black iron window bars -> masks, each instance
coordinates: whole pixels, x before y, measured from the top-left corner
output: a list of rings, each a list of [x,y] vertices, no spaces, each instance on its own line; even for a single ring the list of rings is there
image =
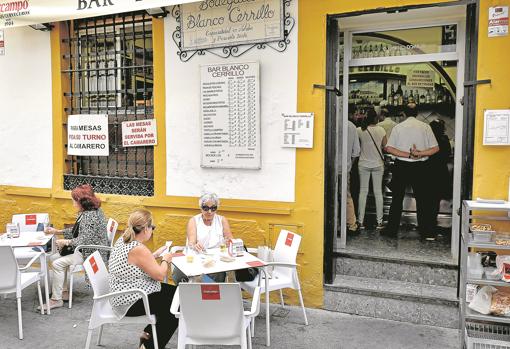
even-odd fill
[[[109,157],[89,156],[70,156],[66,154],[66,170],[64,176],[64,189],[69,190],[80,184],[87,183],[91,184],[97,192],[126,195],[154,196],[154,159],[153,146],[135,147],[122,147],[122,122],[154,118],[153,99],[154,80],[153,71],[152,18],[143,11],[76,20],[67,22],[67,33],[62,37],[63,61],[62,76],[64,80],[66,105],[65,109],[66,115],[83,114],[107,114],[109,126]],[[68,127],[64,123],[64,131]]]

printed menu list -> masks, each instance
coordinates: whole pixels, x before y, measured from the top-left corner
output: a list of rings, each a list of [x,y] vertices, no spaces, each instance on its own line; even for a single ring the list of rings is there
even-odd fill
[[[260,111],[259,64],[256,62],[209,65],[201,66],[201,96],[202,158],[201,163],[203,167],[226,168],[237,168],[260,169]]]

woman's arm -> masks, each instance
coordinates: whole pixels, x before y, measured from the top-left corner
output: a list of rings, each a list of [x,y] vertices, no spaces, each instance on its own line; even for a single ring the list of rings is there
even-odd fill
[[[197,229],[195,220],[192,216],[188,222],[187,227],[187,235],[188,245],[193,246],[195,246],[197,243]]]
[[[381,145],[384,151],[384,149],[387,143],[387,136],[385,135],[382,140]]]
[[[223,216],[222,218],[223,234],[223,235],[226,240],[231,239],[233,239],[233,235],[232,233],[227,219]]]
[[[162,263],[158,264],[156,260],[153,256],[151,252],[147,247],[143,245],[138,246],[133,248],[128,254],[128,263],[134,265],[138,267],[148,274],[149,276],[155,280],[162,282],[167,275],[172,256],[169,253],[162,257]]]

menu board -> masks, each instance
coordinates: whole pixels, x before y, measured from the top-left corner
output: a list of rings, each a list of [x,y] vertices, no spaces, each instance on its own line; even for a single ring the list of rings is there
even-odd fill
[[[204,65],[200,66],[201,80],[201,118],[202,150],[201,167],[259,169],[261,165],[260,150],[260,99],[259,62],[246,62],[244,63],[235,63]]]

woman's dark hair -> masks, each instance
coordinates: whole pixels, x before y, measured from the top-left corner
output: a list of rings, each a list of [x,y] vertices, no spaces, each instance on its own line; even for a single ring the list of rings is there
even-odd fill
[[[430,126],[437,140],[439,140],[445,133],[445,124],[443,120],[439,119],[436,119],[430,122]]]
[[[79,204],[83,212],[84,211],[97,210],[101,205],[101,201],[96,197],[93,189],[91,185],[87,184],[83,184],[76,187],[72,190],[71,195],[74,200],[79,203]]]
[[[361,127],[364,132],[368,127],[369,125],[373,125],[377,123],[377,114],[375,110],[373,109],[368,109],[366,115],[366,116],[363,120],[362,126]]]

